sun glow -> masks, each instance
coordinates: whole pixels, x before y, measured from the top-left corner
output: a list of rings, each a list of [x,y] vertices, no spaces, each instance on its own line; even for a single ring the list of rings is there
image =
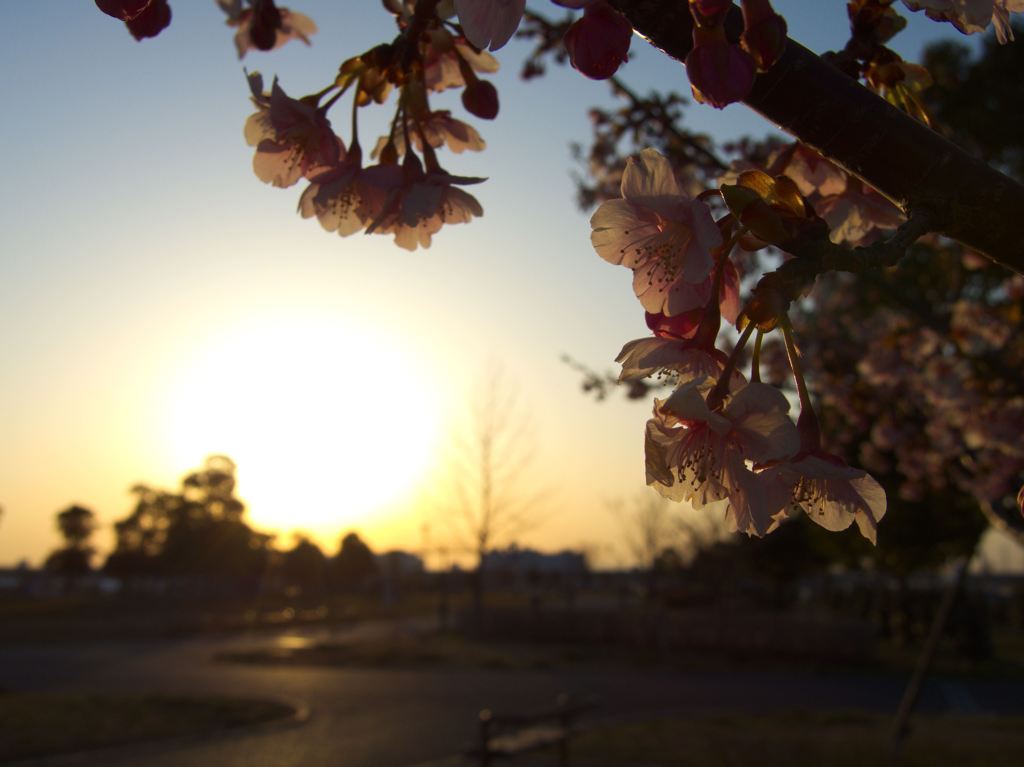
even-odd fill
[[[291,316],[252,323],[215,335],[170,391],[169,445],[174,463],[186,468],[197,466],[208,453],[223,453],[238,464],[239,494],[248,504],[250,521],[255,527],[280,531],[303,530],[330,545],[345,528],[374,526],[374,514],[395,514],[395,507],[411,501],[416,484],[426,476],[439,435],[441,408],[436,388],[425,381],[424,368],[379,332],[358,328],[341,317]]]

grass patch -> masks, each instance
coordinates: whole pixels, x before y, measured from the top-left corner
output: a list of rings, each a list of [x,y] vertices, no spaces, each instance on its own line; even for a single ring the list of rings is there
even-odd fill
[[[277,702],[226,698],[194,698],[158,696],[75,694],[16,693],[0,693],[0,762],[80,751],[147,740],[216,733],[234,727],[271,721],[291,715],[294,711],[291,707]]]
[[[767,714],[724,714],[667,717],[644,722],[607,725],[582,733],[572,741],[573,756],[589,767],[635,764],[681,767],[709,765],[775,767],[864,767],[934,767],[945,764],[960,767],[1017,767],[1024,762],[1024,717],[915,717],[912,731],[897,754],[890,745],[891,717],[865,712],[808,712],[792,711]]]

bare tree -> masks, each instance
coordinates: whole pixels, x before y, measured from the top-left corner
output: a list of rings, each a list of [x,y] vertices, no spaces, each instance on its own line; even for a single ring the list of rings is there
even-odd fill
[[[628,504],[620,499],[606,504],[620,527],[622,541],[630,557],[646,575],[646,589],[648,598],[653,593],[655,578],[659,562],[664,556],[675,554],[682,563],[690,563],[699,552],[712,546],[729,536],[724,516],[684,509],[648,489],[638,495]]]
[[[528,410],[500,367],[492,365],[487,369],[470,398],[465,420],[455,432],[448,462],[450,488],[446,491],[440,508],[445,511],[459,548],[470,553],[476,562],[473,583],[474,619],[479,630],[482,621],[484,594],[483,572],[488,552],[497,546],[509,542],[538,523],[537,506],[542,496],[532,472],[535,446]]]

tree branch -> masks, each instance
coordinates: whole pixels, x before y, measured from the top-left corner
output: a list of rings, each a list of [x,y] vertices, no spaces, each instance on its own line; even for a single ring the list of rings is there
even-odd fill
[[[906,213],[926,209],[932,216],[933,230],[956,240],[1018,273],[1024,273],[1024,228],[1019,221],[1024,214],[1024,186],[1013,181],[891,105],[793,40],[788,41],[784,56],[771,70],[758,76],[746,104],[790,134],[874,187]],[[626,15],[637,31],[670,56],[682,62],[692,46],[692,22],[685,0],[611,0],[611,4]],[[731,31],[738,32],[734,18]]]

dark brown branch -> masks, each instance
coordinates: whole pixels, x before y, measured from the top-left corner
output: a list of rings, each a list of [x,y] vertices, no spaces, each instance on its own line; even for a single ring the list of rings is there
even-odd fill
[[[1024,187],[995,170],[895,108],[791,39],[783,57],[770,71],[759,76],[746,104],[781,128],[877,189],[908,214],[917,208],[929,211],[936,231],[958,241],[1018,273],[1024,273]],[[685,0],[611,0],[612,4],[627,16],[637,31],[674,58],[683,61],[691,48],[691,22]]]

